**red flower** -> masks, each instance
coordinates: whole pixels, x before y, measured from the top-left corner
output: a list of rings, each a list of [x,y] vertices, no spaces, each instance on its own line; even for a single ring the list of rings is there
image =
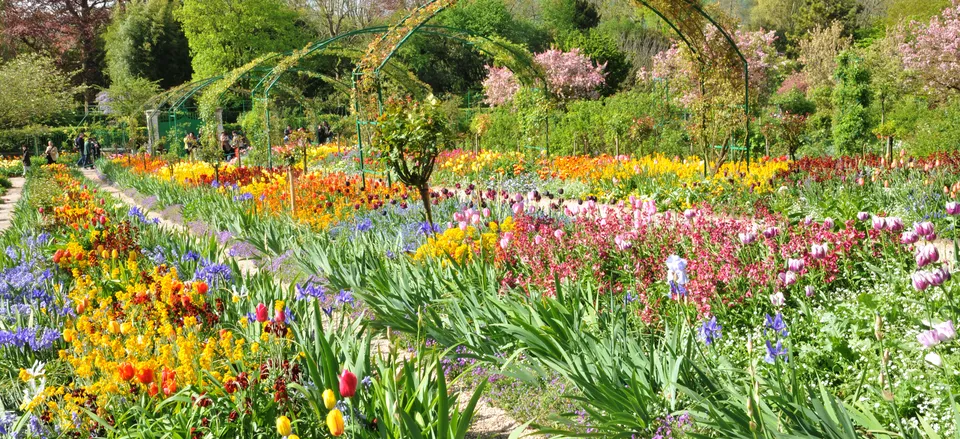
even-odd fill
[[[207,293],[208,289],[208,285],[204,282],[197,282],[196,287],[198,294],[203,295]]]
[[[124,381],[130,381],[136,375],[136,371],[133,365],[127,362],[120,364],[119,368],[119,372],[120,378]]]
[[[256,318],[258,322],[264,322],[269,320],[267,307],[263,303],[259,303],[256,308]]]
[[[161,377],[161,383],[162,389],[165,395],[169,396],[176,392],[177,388],[176,379],[176,372],[168,368],[164,368]]]
[[[152,369],[148,368],[143,368],[137,372],[136,377],[140,383],[146,385],[152,383],[154,380],[154,374]]]
[[[150,397],[156,396],[159,391],[159,389],[156,383],[154,382],[153,384],[152,382],[148,390],[148,393]]]
[[[355,396],[358,381],[356,375],[349,371],[350,370],[345,369],[340,377],[340,393],[342,397],[347,398]]]

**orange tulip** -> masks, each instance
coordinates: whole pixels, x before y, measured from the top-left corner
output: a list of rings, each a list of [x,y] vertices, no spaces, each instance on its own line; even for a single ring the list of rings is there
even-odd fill
[[[154,380],[154,374],[152,369],[148,368],[144,368],[139,370],[136,375],[139,382],[144,385],[151,384]]]
[[[124,381],[130,381],[136,375],[136,371],[133,365],[128,362],[124,362],[119,367],[119,372],[120,378]]]

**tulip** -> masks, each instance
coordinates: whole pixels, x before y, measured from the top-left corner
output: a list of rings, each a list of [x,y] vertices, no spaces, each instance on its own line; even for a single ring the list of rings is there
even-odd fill
[[[692,209],[686,209],[683,213],[684,217],[686,217],[688,219],[693,219],[696,215],[696,211],[695,211]]]
[[[329,411],[335,407],[337,401],[333,391],[331,389],[327,389],[322,393],[322,398],[325,406]]]
[[[935,330],[929,330],[920,332],[917,337],[918,341],[923,347],[928,348],[935,346],[940,343],[940,341]]]
[[[267,307],[263,303],[259,303],[256,308],[256,320],[261,323],[265,322],[269,320]]]
[[[937,367],[941,367],[943,363],[941,356],[934,352],[928,352],[924,357],[925,361],[933,366]]]
[[[489,208],[485,208],[482,210],[482,214],[484,218],[489,218],[491,215],[491,211]]]
[[[161,375],[161,386],[163,391],[166,396],[169,396],[176,392],[177,387],[176,380],[176,372],[168,368],[164,368]]]
[[[207,284],[204,282],[199,282],[195,284],[198,294],[203,295],[207,293],[209,288]]]
[[[938,340],[942,342],[950,340],[955,338],[957,334],[953,322],[949,320],[938,324],[934,326]]]
[[[930,283],[926,272],[919,271],[912,274],[911,278],[914,288],[919,291],[923,291],[927,289],[930,285]]]
[[[786,286],[790,286],[794,285],[797,281],[797,275],[795,272],[791,271],[787,271],[783,276],[783,281]]]
[[[789,258],[787,264],[788,270],[793,272],[798,273],[804,269],[805,264],[803,259],[795,259]]]
[[[123,381],[129,381],[135,377],[136,371],[133,365],[128,362],[120,364],[118,369],[120,377]]]
[[[826,258],[828,249],[826,244],[812,244],[810,252],[811,256],[815,259],[821,260]]]
[[[156,396],[159,392],[159,387],[158,389],[157,383],[153,382],[155,383],[151,383],[148,389],[148,394],[151,398],[152,397]]]
[[[809,285],[805,287],[805,292],[806,296],[811,298],[814,296],[815,290],[813,286],[811,285]]]
[[[770,298],[772,304],[776,307],[781,307],[785,305],[785,297],[782,292],[775,292],[777,293],[771,295]]]
[[[345,369],[340,377],[340,393],[342,397],[347,398],[353,397],[355,395],[358,381],[356,375],[349,371],[350,370]]]
[[[915,243],[919,240],[919,236],[915,232],[911,231],[906,231],[901,234],[900,242],[906,245]]]
[[[886,227],[890,230],[896,232],[903,230],[904,226],[902,219],[898,217],[889,217],[885,219]]]
[[[153,383],[154,379],[154,374],[152,369],[148,368],[141,368],[136,374],[137,379],[140,383],[145,385]]]
[[[500,239],[499,244],[502,250],[507,250],[510,244],[510,238],[506,237],[504,237]]]
[[[754,232],[749,232],[745,233],[739,233],[738,235],[740,240],[742,244],[747,245],[754,243],[757,239],[757,234]]]
[[[926,221],[928,222],[914,223],[914,230],[917,235],[925,237],[934,233],[934,226],[932,222]]]
[[[518,215],[523,211],[524,207],[524,206],[523,202],[517,202],[512,205],[512,210],[514,214],[514,215]]]
[[[865,221],[870,218],[870,214],[867,212],[859,212],[857,215],[858,220],[861,221]]]
[[[119,334],[121,331],[120,325],[117,321],[113,320],[111,320],[108,325],[108,328],[111,333],[115,334]]]
[[[884,218],[880,217],[874,216],[872,220],[872,225],[873,229],[878,231],[883,229],[886,228],[886,222]]]
[[[554,235],[556,239],[561,240],[563,237],[565,233],[562,229],[558,229],[554,231]]]
[[[276,419],[276,426],[278,434],[284,437],[290,436],[292,433],[292,428],[290,419],[287,417],[282,415]]]
[[[808,216],[804,218],[803,224],[807,226],[811,225],[813,222],[813,218],[812,216]]]
[[[828,229],[833,229],[835,225],[834,219],[830,218],[826,218],[823,223],[823,226]]]
[[[285,313],[283,309],[279,309],[281,310],[277,310],[275,314],[274,321],[278,323],[284,323],[285,321]]]
[[[947,214],[952,215],[960,215],[960,203],[951,201],[953,202],[948,202],[946,205],[946,210]]]
[[[543,238],[539,235],[536,235],[534,238],[534,243],[536,246],[540,246],[543,242]]]
[[[780,233],[780,229],[776,227],[769,227],[763,231],[763,235],[767,238],[772,238],[776,236]]]
[[[338,437],[344,434],[344,421],[342,413],[336,409],[332,409],[328,414],[326,418],[326,423],[331,435]]]

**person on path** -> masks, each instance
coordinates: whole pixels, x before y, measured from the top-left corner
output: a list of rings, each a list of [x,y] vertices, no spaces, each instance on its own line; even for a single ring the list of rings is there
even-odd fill
[[[83,154],[83,167],[88,169],[92,168],[92,159],[93,139],[88,136],[86,141],[84,142],[82,154]]]
[[[323,143],[326,143],[330,141],[333,137],[333,133],[331,128],[328,122],[324,120],[323,125],[324,138]]]
[[[315,134],[317,145],[320,145],[324,143],[325,136],[323,130],[323,126],[322,124],[318,124],[316,128]]]
[[[94,138],[93,137],[91,153],[91,158],[89,162],[90,166],[92,167],[96,160],[100,160],[101,152],[102,147],[98,139]]]
[[[195,138],[193,132],[187,134],[183,141],[185,150],[190,161],[192,161],[194,157],[194,152],[196,144]]]
[[[229,160],[231,155],[232,149],[230,143],[230,137],[225,130],[220,134],[219,139],[219,144],[223,155],[225,160]]]
[[[26,145],[22,145],[22,156],[23,172],[23,176],[26,177],[29,170],[30,165],[31,161],[31,153],[29,149]]]
[[[85,133],[81,132],[75,140],[74,145],[76,151],[80,156],[76,164],[77,167],[83,167],[85,164],[85,157],[83,153],[84,149],[85,139]]]
[[[53,164],[57,161],[59,154],[58,150],[52,141],[48,141],[48,144],[45,150],[44,155],[46,159],[48,165]]]

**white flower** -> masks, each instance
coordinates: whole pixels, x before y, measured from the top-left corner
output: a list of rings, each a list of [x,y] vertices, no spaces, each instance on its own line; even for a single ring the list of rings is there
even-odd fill
[[[770,298],[772,304],[777,307],[781,307],[785,305],[785,297],[782,292],[775,292],[777,293],[771,295]]]
[[[942,364],[942,359],[936,352],[930,352],[926,354],[924,358],[926,362],[936,367],[941,367],[943,363]]]
[[[673,281],[680,285],[684,285],[688,282],[687,271],[686,273],[687,264],[686,260],[676,255],[670,255],[666,261],[668,281]]]

